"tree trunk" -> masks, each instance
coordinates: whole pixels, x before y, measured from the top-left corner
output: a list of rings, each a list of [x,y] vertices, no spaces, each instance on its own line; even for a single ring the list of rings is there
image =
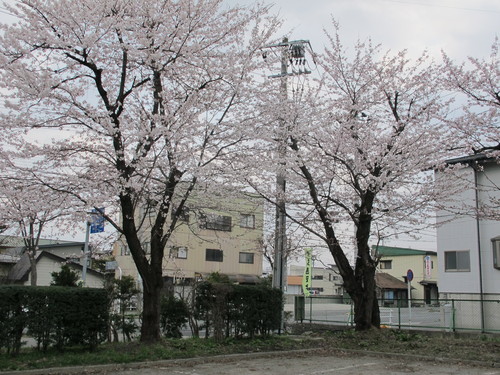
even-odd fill
[[[37,266],[35,256],[35,252],[30,249],[27,250],[29,260],[30,262],[30,270],[31,286],[36,286],[37,284]]]
[[[372,283],[368,282],[363,286],[359,286],[357,291],[352,294],[354,306],[354,317],[355,329],[358,331],[368,330],[372,328],[380,328],[380,312],[376,295],[375,286],[375,282]],[[374,275],[372,276],[374,280]]]
[[[140,342],[149,343],[154,343],[160,341],[160,312],[161,284],[144,282],[143,299],[143,311]],[[153,286],[148,286],[149,283]]]

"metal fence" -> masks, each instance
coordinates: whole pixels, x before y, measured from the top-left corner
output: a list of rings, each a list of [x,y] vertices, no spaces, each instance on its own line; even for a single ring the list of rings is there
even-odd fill
[[[385,327],[404,329],[442,330],[455,332],[462,331],[470,331],[490,333],[500,333],[500,300],[485,300],[443,299],[428,301],[412,299],[410,307],[407,300],[397,300],[381,303],[380,309],[381,325]],[[354,325],[353,313],[354,309],[351,301],[343,301],[337,298],[318,296],[308,297],[296,296],[293,307],[295,321],[315,323],[325,323],[350,326]]]

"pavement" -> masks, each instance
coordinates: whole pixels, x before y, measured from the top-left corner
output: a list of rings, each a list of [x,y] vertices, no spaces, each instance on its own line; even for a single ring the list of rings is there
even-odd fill
[[[82,374],[131,375],[164,375],[168,374],[205,375],[305,375],[358,375],[362,374],[379,375],[411,374],[418,375],[430,374],[437,375],[500,375],[500,363],[481,363],[470,361],[459,361],[440,358],[432,358],[408,355],[358,351],[334,350],[326,351],[315,349],[293,351],[239,354],[209,357],[122,364],[84,366],[35,370],[0,372],[0,375],[78,375]]]

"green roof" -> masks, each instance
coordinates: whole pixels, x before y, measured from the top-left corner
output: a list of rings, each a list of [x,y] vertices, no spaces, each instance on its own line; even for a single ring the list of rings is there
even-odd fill
[[[377,251],[379,255],[386,256],[398,256],[419,255],[436,255],[438,254],[434,251],[420,250],[416,249],[404,248],[396,247],[382,246],[372,246],[372,250]]]

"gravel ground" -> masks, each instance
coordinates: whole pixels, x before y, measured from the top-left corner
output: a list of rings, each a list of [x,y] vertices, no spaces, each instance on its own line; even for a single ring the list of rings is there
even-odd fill
[[[430,374],[437,375],[500,375],[500,369],[492,364],[484,364],[468,361],[461,362],[454,360],[414,356],[402,354],[393,354],[369,352],[346,351],[304,350],[275,353],[265,353],[222,356],[207,358],[200,358],[119,365],[110,365],[38,370],[15,372],[2,372],[1,375],[75,375],[79,374],[132,375],[168,375],[172,374],[187,375],[320,375],[360,375],[364,374],[379,375],[411,374],[418,375]]]

